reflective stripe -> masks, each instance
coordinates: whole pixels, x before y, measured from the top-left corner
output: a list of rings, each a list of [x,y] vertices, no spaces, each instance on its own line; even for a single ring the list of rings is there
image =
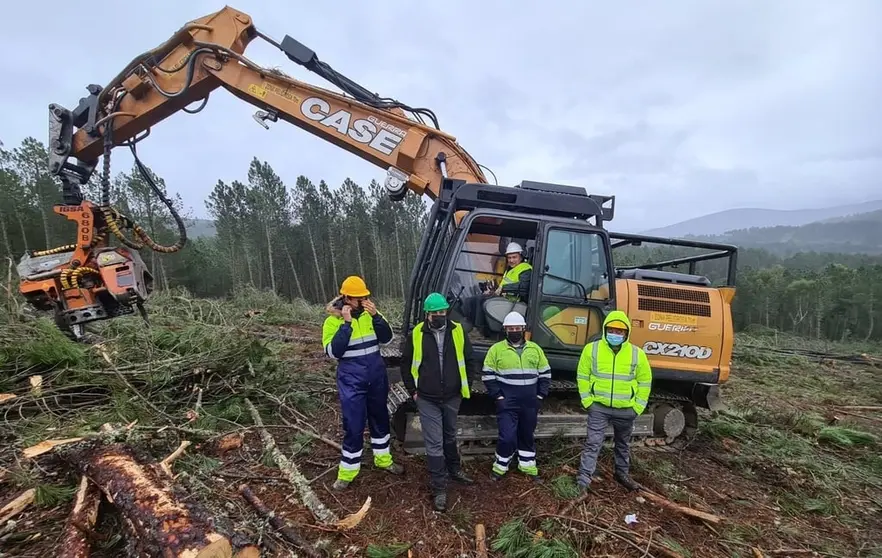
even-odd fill
[[[534,458],[537,452],[533,451],[518,450],[519,459],[520,458]]]
[[[379,444],[385,444],[389,442],[391,438],[391,434],[388,434],[381,438],[373,438],[372,436],[370,440],[372,445]]]
[[[638,382],[638,388],[651,388],[652,382]]]
[[[482,381],[492,381],[496,379],[496,376],[491,374],[492,375],[482,375]]]
[[[507,465],[510,461],[513,456],[503,457],[496,453],[495,455],[496,461],[503,465]]]
[[[503,376],[499,377],[495,377],[494,379],[504,384],[513,385],[522,385],[520,386],[533,385],[538,383],[538,377],[534,377],[525,379],[517,379],[509,378]]]
[[[535,467],[536,463],[535,459],[532,459],[528,460],[519,460],[519,467],[527,468],[528,467]]]
[[[360,463],[348,463],[344,461],[341,461],[339,465],[340,469],[352,471],[356,471],[360,469]]]
[[[363,450],[360,450],[356,452],[350,452],[344,449],[343,448],[342,453],[343,457],[350,458],[359,458],[363,455]]]
[[[607,399],[611,398],[614,400],[626,400],[626,401],[631,399],[631,394],[613,394],[608,391],[600,390],[595,390],[595,396],[602,397]]]
[[[328,356],[332,358],[336,358],[332,353],[332,348],[330,342],[325,348],[325,352]]]
[[[384,447],[386,448],[374,448],[373,447],[372,452],[374,456],[389,454],[390,450],[388,446]]]
[[[376,353],[380,351],[379,345],[374,345],[368,348],[356,349],[349,349],[343,354],[341,358],[352,358],[366,355]]]

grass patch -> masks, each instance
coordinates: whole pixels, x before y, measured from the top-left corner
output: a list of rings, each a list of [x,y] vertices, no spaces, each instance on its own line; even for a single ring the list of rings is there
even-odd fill
[[[552,491],[556,497],[565,500],[569,500],[578,497],[579,493],[579,488],[572,475],[559,475],[552,480],[551,485]]]

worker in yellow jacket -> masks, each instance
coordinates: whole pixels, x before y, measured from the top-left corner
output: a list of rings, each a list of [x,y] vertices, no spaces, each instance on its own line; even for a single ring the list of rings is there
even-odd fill
[[[616,310],[609,313],[603,323],[603,334],[602,338],[586,345],[582,351],[577,370],[577,385],[582,404],[588,410],[587,427],[587,437],[582,451],[579,470],[576,480],[581,490],[588,490],[595,470],[597,458],[604,439],[607,426],[611,422],[614,430],[615,480],[630,490],[637,490],[641,488],[630,476],[629,443],[635,420],[646,408],[650,394],[652,381],[652,372],[647,356],[641,348],[629,342],[631,323],[625,312]]]
[[[344,435],[337,479],[333,485],[334,490],[343,490],[353,481],[360,471],[363,447],[363,434],[366,421],[370,430],[371,446],[375,466],[389,473],[403,474],[403,467],[393,461],[390,451],[390,419],[386,403],[389,390],[388,373],[378,345],[392,341],[393,333],[389,324],[370,299],[370,293],[363,279],[357,276],[349,276],[342,283],[339,296],[327,305],[328,316],[323,324],[322,341],[326,354],[338,361],[336,378],[341,407]]]

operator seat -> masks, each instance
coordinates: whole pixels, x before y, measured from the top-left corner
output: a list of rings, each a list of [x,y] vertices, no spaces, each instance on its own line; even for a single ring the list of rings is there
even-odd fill
[[[489,296],[483,303],[483,309],[486,323],[489,330],[494,333],[503,333],[503,322],[506,315],[513,311],[517,312],[526,317],[526,313],[528,307],[527,303],[520,300],[514,301],[510,300],[504,296]],[[526,298],[529,292],[532,274],[523,273],[515,291],[506,294],[515,294],[522,298]]]

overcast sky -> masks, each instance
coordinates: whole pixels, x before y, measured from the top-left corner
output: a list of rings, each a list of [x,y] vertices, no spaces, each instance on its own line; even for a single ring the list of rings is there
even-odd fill
[[[584,185],[592,192],[617,195],[617,213],[612,229],[641,230],[733,207],[804,208],[882,198],[882,0],[724,2],[711,0],[643,2],[449,0],[445,2],[370,1],[310,2],[240,0],[230,5],[251,15],[259,29],[278,40],[288,33],[316,51],[320,58],[373,92],[434,110],[443,129],[452,134],[505,185],[529,179]],[[94,0],[88,4],[56,1],[13,2],[5,10],[8,24],[1,38],[0,138],[9,149],[29,135],[47,142],[47,105],[53,101],[73,109],[89,83],[105,84],[136,55],[161,43],[184,23],[222,8],[219,2],[158,0],[137,4]],[[266,131],[252,120],[253,107],[220,90],[198,116],[180,113],[157,125],[138,153],[199,216],[206,216],[204,199],[218,179],[243,179],[253,155],[268,161],[290,186],[299,174],[337,186],[347,176],[363,184],[385,177],[385,171],[281,121]],[[251,59],[322,87],[330,85],[286,59],[282,53],[258,39],[245,52]],[[116,171],[132,168],[127,150],[117,148],[113,162]]]

